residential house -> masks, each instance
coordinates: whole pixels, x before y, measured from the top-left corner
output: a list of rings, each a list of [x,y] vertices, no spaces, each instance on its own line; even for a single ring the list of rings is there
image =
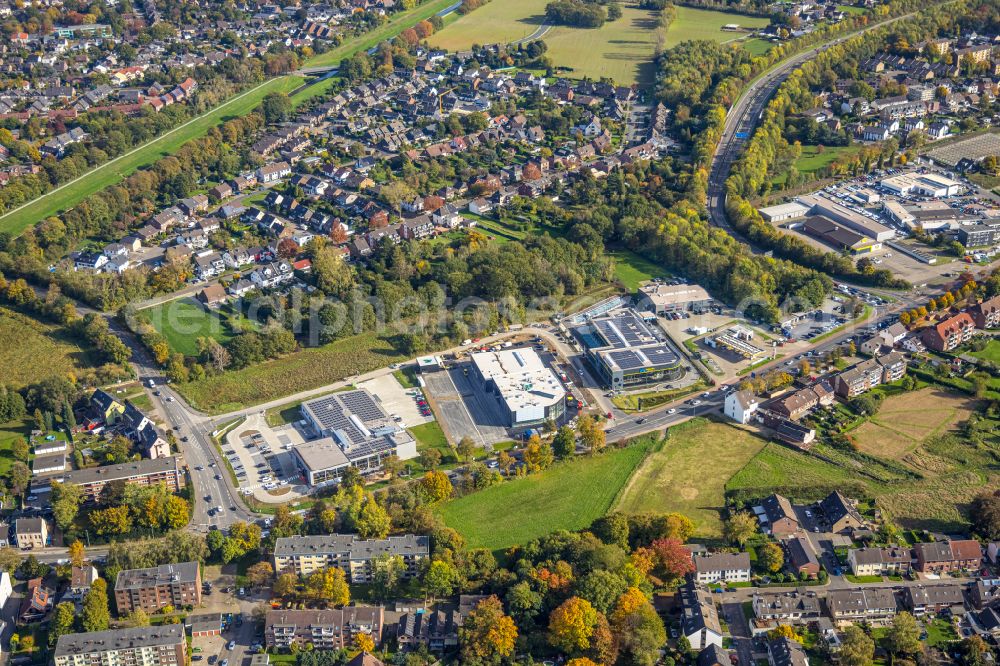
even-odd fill
[[[819,503],[818,509],[825,517],[828,525],[827,530],[834,533],[842,533],[867,526],[866,522],[857,510],[855,503],[847,498],[838,491],[834,491]]]
[[[974,321],[977,328],[985,330],[988,329],[1000,328],[1000,295],[999,295],[983,301],[968,309],[968,312]]]
[[[336,650],[352,647],[360,634],[369,635],[377,647],[381,644],[384,625],[384,609],[380,606],[353,605],[338,609],[318,610],[267,610],[264,621],[264,640],[267,648],[289,650],[294,643],[299,649],[311,644],[316,650]]]
[[[764,530],[777,539],[783,539],[795,535],[801,528],[798,518],[790,501],[786,498],[777,494],[772,494],[761,503],[760,511],[755,510]]]
[[[259,182],[263,184],[270,184],[290,175],[292,171],[291,167],[288,162],[283,161],[270,164],[260,167],[257,171],[257,177]]]
[[[15,536],[18,547],[22,550],[35,550],[43,548],[49,544],[50,534],[48,523],[44,518],[38,517],[31,518],[18,518],[15,522]]]
[[[871,624],[883,624],[897,614],[897,605],[895,597],[891,588],[867,587],[847,590],[830,590],[827,597],[827,603],[831,617],[836,622],[867,622]]]
[[[682,606],[681,633],[688,641],[692,649],[701,650],[712,644],[722,646],[722,632],[721,623],[711,593],[692,581],[690,581],[679,590]]]
[[[822,614],[820,599],[814,591],[802,591],[788,592],[760,592],[753,594],[752,605],[754,616],[759,623],[765,627],[772,626],[776,624],[787,624],[792,625],[809,623],[819,619]]]
[[[969,341],[975,332],[976,324],[972,317],[967,312],[962,312],[947,318],[933,326],[924,329],[923,342],[930,349],[940,352],[949,352]]]
[[[168,564],[142,569],[123,570],[118,573],[114,590],[117,611],[121,615],[140,609],[150,614],[155,613],[167,606],[178,608],[201,605],[202,585],[199,562],[194,561],[184,563]]]
[[[972,540],[955,540],[924,543],[915,544],[914,549],[916,565],[916,570],[925,573],[933,573],[938,574],[966,570],[978,570],[983,562],[982,549],[978,541]]]
[[[458,609],[452,608],[443,608],[429,611],[405,613],[399,620],[396,631],[397,641],[401,648],[405,650],[415,649],[422,645],[432,652],[439,652],[458,646],[458,630],[462,622],[462,617]]]
[[[769,666],[809,666],[809,661],[804,649],[799,643],[786,637],[775,638],[767,641],[768,660]]]
[[[697,657],[696,666],[733,666],[728,652],[720,646],[715,644],[711,644],[700,651]]]
[[[949,585],[937,585],[927,586],[923,585],[906,587],[903,592],[904,603],[914,615],[921,615],[929,613],[937,613],[950,608],[964,605],[965,601],[963,587],[957,583]]]
[[[125,410],[125,406],[114,398],[109,394],[101,389],[95,389],[90,399],[90,409],[103,424],[110,425],[114,425]]]
[[[789,569],[799,575],[805,574],[810,577],[818,576],[820,570],[820,566],[812,547],[807,537],[803,536],[795,536],[785,542],[785,546],[788,556],[786,563]]]
[[[893,546],[884,548],[865,548],[849,550],[847,560],[854,576],[899,575],[907,573],[912,569],[913,554],[911,550]]]
[[[752,392],[745,390],[731,391],[725,398],[724,407],[724,411],[725,415],[738,423],[745,424],[749,423],[754,414],[760,406],[759,400]]]
[[[749,582],[751,571],[750,557],[746,552],[734,553],[728,553],[720,552],[707,555],[702,555],[693,557],[695,568],[694,578],[697,583],[703,584],[721,582]]]
[[[71,570],[70,584],[66,596],[74,599],[81,599],[89,590],[98,577],[97,569],[88,563],[81,566],[73,566]]]
[[[250,274],[249,279],[256,286],[263,289],[277,287],[294,279],[294,272],[290,264],[284,261],[270,263],[259,267]]]

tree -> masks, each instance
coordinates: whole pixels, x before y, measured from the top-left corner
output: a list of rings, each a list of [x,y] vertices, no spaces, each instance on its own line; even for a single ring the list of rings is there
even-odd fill
[[[16,460],[26,463],[29,461],[30,455],[30,451],[28,443],[22,438],[19,437],[14,439],[11,445],[11,452]]]
[[[74,626],[76,617],[75,610],[75,605],[71,602],[66,601],[58,604],[55,608],[49,630],[49,645],[53,646],[61,635],[74,633]]]
[[[99,577],[91,586],[90,590],[86,594],[83,599],[81,615],[81,624],[83,631],[88,632],[103,631],[108,629],[110,624],[110,616],[107,592],[107,583]]]
[[[529,473],[535,473],[545,469],[551,465],[554,459],[552,448],[547,442],[543,442],[538,435],[532,435],[525,448],[523,455],[523,459],[526,467]]]
[[[364,539],[382,539],[386,537],[391,529],[391,518],[388,513],[375,499],[372,495],[368,494],[363,501],[361,508],[354,523],[359,535]]]
[[[274,571],[270,562],[266,561],[262,561],[254,564],[247,568],[246,574],[252,586],[259,588],[264,586],[271,581]]]
[[[442,458],[440,450],[433,448],[429,448],[420,453],[420,464],[431,471],[440,465]]]
[[[70,544],[68,551],[70,561],[73,566],[78,567],[82,567],[85,560],[85,552],[83,543],[79,539]]]
[[[574,596],[565,601],[550,613],[548,629],[548,639],[551,645],[570,654],[577,654],[590,648],[590,640],[598,620],[598,612],[587,600]]]
[[[980,536],[990,541],[1000,538],[1000,491],[991,493],[983,493],[974,498],[971,504],[970,513],[974,532]]]
[[[767,637],[772,640],[782,638],[786,638],[800,643],[803,641],[803,637],[795,632],[794,628],[790,625],[782,624],[767,632]]]
[[[628,663],[650,666],[656,663],[659,649],[666,641],[666,632],[662,621],[652,605],[638,588],[630,588],[619,600],[611,618],[611,626],[621,652],[630,656]]]
[[[958,646],[959,663],[963,666],[984,666],[986,663],[985,655],[989,653],[989,648],[983,639],[979,635],[975,635],[966,638],[961,641]]]
[[[746,511],[740,511],[731,514],[724,524],[723,534],[727,542],[743,548],[749,539],[753,537],[757,531],[758,523],[754,515]]]
[[[560,427],[552,441],[552,447],[556,456],[560,458],[565,458],[571,456],[575,452],[576,440],[576,435],[572,429],[567,426]]]
[[[295,594],[298,584],[298,580],[294,573],[284,573],[278,576],[273,587],[273,594],[276,596],[286,598]]]
[[[578,419],[577,430],[580,436],[583,446],[592,454],[593,454],[605,447],[606,441],[606,436],[604,431],[596,420],[588,414],[586,414]]]
[[[845,630],[838,655],[840,664],[844,666],[871,666],[875,649],[875,643],[864,631],[860,626],[852,625]]]
[[[406,566],[402,557],[398,555],[391,555],[387,553],[382,553],[374,558],[372,562],[372,594],[377,598],[384,600],[393,598],[406,571]]]
[[[497,664],[504,658],[510,656],[513,652],[518,634],[517,627],[512,618],[505,614],[500,600],[494,595],[482,600],[465,618],[459,632],[459,640],[462,662],[469,663]]]
[[[8,474],[8,479],[12,493],[16,495],[21,495],[26,489],[31,478],[31,471],[25,464],[19,461],[15,461],[12,465]]]
[[[909,613],[904,611],[896,615],[886,635],[888,651],[894,655],[905,657],[915,655],[921,652],[920,630],[914,617]]]
[[[436,471],[428,471],[420,482],[420,487],[429,502],[434,503],[442,501],[449,498],[452,494],[453,488],[450,478],[444,472]]]
[[[465,436],[460,439],[460,440],[456,448],[456,451],[459,457],[463,462],[467,463],[474,457],[477,448],[471,437]]]
[[[306,586],[309,593],[315,600],[324,601],[331,606],[343,606],[349,603],[350,599],[349,587],[343,570],[334,566],[317,570],[309,575]]]
[[[151,623],[149,616],[142,608],[136,608],[122,617],[122,623],[129,627],[149,627]]]
[[[13,574],[20,564],[21,562],[21,558],[16,549],[8,548],[0,549],[0,571],[5,571],[9,574]]]
[[[784,553],[782,549],[778,544],[772,543],[767,543],[758,550],[758,558],[762,566],[768,571],[772,573],[777,573],[784,567]]]
[[[363,653],[370,653],[374,651],[375,645],[373,638],[368,633],[359,633],[354,637],[355,647]]]
[[[655,552],[659,568],[671,579],[678,579],[694,571],[694,563],[691,557],[691,553],[685,548],[680,540],[671,538],[665,538],[654,541],[651,545],[651,549]]]
[[[522,581],[508,589],[505,600],[509,609],[516,621],[523,625],[531,622],[541,609],[543,602],[543,596],[535,591],[528,582]]]
[[[426,595],[432,599],[450,595],[459,579],[458,571],[453,564],[447,561],[438,559],[431,562],[423,576],[423,587]]]
[[[290,99],[286,94],[275,92],[267,94],[261,104],[261,110],[265,120],[269,124],[284,122],[289,119],[292,109],[292,104]]]

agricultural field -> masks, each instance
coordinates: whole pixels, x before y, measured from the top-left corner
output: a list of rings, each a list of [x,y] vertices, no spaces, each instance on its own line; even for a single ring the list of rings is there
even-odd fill
[[[231,118],[245,115],[255,108],[269,92],[291,92],[305,80],[297,76],[283,76],[270,80],[234,97],[213,109],[114,159],[53,190],[23,207],[8,212],[0,217],[0,231],[6,231],[16,235],[41,220],[74,206],[84,198],[120,181],[139,169],[175,152],[186,142],[205,135],[212,128]]]
[[[490,3],[458,19],[430,38],[431,45],[452,50],[468,49],[474,44],[509,42],[540,35],[548,47],[546,54],[556,66],[569,68],[568,74],[575,78],[590,77],[596,79],[608,76],[621,85],[652,83],[654,72],[652,58],[659,39],[658,13],[640,9],[632,4],[624,4],[621,18],[594,30],[564,26],[543,26],[546,0],[503,0]]]
[[[526,38],[540,30],[544,22],[547,0],[504,0],[497,2],[490,2],[464,16],[456,14],[457,18],[438,33],[431,36],[428,41],[431,46],[453,51],[467,49],[473,44],[496,43],[509,43]]]
[[[239,370],[232,370],[200,380],[177,385],[177,389],[194,408],[214,414],[224,413],[333,383],[347,377],[371,371],[405,359],[405,355],[395,350],[388,340],[373,333],[365,333],[322,346],[306,348],[281,358],[267,361]]]
[[[0,340],[5,341],[0,347],[0,365],[3,383],[18,388],[50,376],[61,376],[95,366],[96,362],[91,353],[57,326],[46,323],[0,306]]]
[[[233,335],[228,325],[216,312],[207,309],[193,298],[182,298],[151,307],[141,311],[140,315],[165,337],[172,350],[190,356],[197,355],[196,339],[200,337],[211,337],[224,345]]]
[[[665,48],[670,48],[684,41],[697,40],[711,40],[719,42],[728,42],[743,38],[746,33],[722,30],[723,26],[730,24],[737,24],[743,28],[758,28],[767,26],[770,19],[682,6],[676,6],[677,13],[666,34]]]
[[[725,505],[725,482],[741,469],[766,446],[767,442],[753,434],[726,424],[700,419],[695,419],[669,429],[667,438],[658,450],[649,455],[627,484],[616,506],[617,510],[628,513],[659,512],[679,512],[692,519],[696,526],[695,537],[716,538],[721,536],[721,520]],[[706,474],[706,461],[711,461],[711,474]]]
[[[484,547],[496,551],[523,543],[560,529],[575,530],[587,527],[597,518],[604,515],[614,504],[621,489],[655,444],[648,439],[625,448],[560,463],[541,473],[514,480],[449,502],[439,510],[446,524],[463,534],[470,547]]]
[[[967,398],[931,386],[917,391],[898,394],[885,400],[877,415],[849,433],[859,450],[870,455],[906,463],[909,456],[932,437],[945,433],[969,417],[973,406]]]

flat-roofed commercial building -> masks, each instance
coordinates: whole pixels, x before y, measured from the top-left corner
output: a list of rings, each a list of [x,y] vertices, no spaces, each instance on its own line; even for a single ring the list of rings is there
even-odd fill
[[[919,174],[912,173],[893,176],[883,179],[878,183],[882,188],[898,196],[905,196],[915,193],[925,196],[939,198],[955,196],[961,193],[964,189],[961,183],[941,175],[932,173]]]
[[[580,340],[586,351],[586,356],[604,385],[618,389],[672,380],[683,376],[684,369],[677,351],[633,310],[627,309],[612,312],[592,319],[573,330],[574,335]]]
[[[400,556],[406,566],[404,577],[411,577],[417,575],[420,561],[429,556],[429,537],[414,535],[395,536],[377,540],[363,540],[352,534],[335,534],[320,536],[296,536],[277,539],[274,552],[274,567],[276,572],[290,572],[305,576],[322,568],[335,567],[342,569],[351,583],[369,583],[372,575],[372,562],[378,555]]]
[[[120,615],[140,609],[148,613],[154,613],[167,606],[178,608],[200,605],[202,583],[198,561],[173,564],[166,564],[151,568],[124,570],[117,575],[114,592],[117,608]]]
[[[799,197],[798,201],[809,208],[812,215],[821,215],[854,231],[880,242],[892,239],[897,234],[894,230],[833,200],[821,195],[807,195]]]
[[[515,428],[541,424],[550,421],[556,422],[565,413],[566,391],[556,375],[530,347],[471,354],[473,377],[486,393],[494,398],[506,421],[505,425]]]
[[[762,208],[758,211],[766,222],[776,223],[802,217],[808,214],[809,208],[798,202],[790,202],[788,203]]]
[[[292,451],[297,465],[306,477],[308,484],[314,486],[338,481],[346,468],[353,466],[364,474],[381,470],[384,459],[393,455],[404,461],[417,456],[415,439],[388,415],[374,396],[366,390],[358,389],[329,395],[304,403],[301,409],[305,419],[320,438],[296,446]]]
[[[185,486],[185,471],[178,456],[138,460],[120,464],[102,466],[70,471],[65,474],[65,483],[77,485],[82,488],[85,501],[96,501],[107,484],[116,481],[121,481],[128,485],[140,485],[151,486],[163,483],[169,492],[176,492]]]
[[[658,315],[670,312],[684,311],[709,305],[713,300],[705,289],[698,285],[681,284],[673,285],[658,283],[642,287],[637,295],[637,307],[641,310],[653,312]]]
[[[186,638],[183,624],[166,624],[166,625],[74,634],[65,634],[59,637],[54,652],[54,666],[121,666],[125,665],[148,666],[186,666]]]

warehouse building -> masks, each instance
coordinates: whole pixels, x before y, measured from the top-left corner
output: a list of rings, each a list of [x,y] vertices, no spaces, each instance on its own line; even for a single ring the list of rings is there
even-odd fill
[[[486,393],[495,399],[508,427],[517,428],[541,424],[550,421],[558,421],[565,411],[566,391],[554,373],[530,347],[472,354],[472,378]]]
[[[314,486],[336,482],[347,467],[355,467],[364,474],[380,471],[385,458],[393,455],[404,461],[417,456],[415,439],[388,415],[374,396],[362,388],[321,397],[302,404],[302,413],[305,420],[320,438],[296,446],[293,450],[296,463],[305,476],[309,485]]]
[[[912,173],[893,176],[881,180],[879,184],[885,190],[898,196],[907,196],[914,193],[929,197],[940,198],[955,196],[963,192],[963,186],[958,182],[939,174],[929,173],[920,174]]]
[[[777,223],[803,217],[809,213],[809,207],[797,202],[786,203],[759,209],[759,212],[765,221],[772,223]]]
[[[883,242],[891,239],[896,235],[894,230],[862,214],[824,196],[816,195],[806,195],[799,198],[799,202],[809,207],[811,215],[821,215],[856,232],[864,235],[878,242]]]
[[[603,384],[614,389],[620,389],[678,379],[685,373],[678,352],[660,335],[655,332],[635,310],[625,309],[590,319],[586,324],[573,329],[573,333],[580,341],[586,352],[586,357],[598,375]]]
[[[804,233],[816,238],[840,251],[845,250],[854,254],[869,253],[881,249],[882,244],[870,238],[838,224],[824,217],[818,216],[810,216],[802,222],[801,229]]]
[[[640,310],[653,312],[658,315],[692,309],[704,308],[712,304],[712,298],[704,288],[698,285],[681,284],[675,285],[660,283],[654,283],[641,288],[637,296],[637,306]]]

